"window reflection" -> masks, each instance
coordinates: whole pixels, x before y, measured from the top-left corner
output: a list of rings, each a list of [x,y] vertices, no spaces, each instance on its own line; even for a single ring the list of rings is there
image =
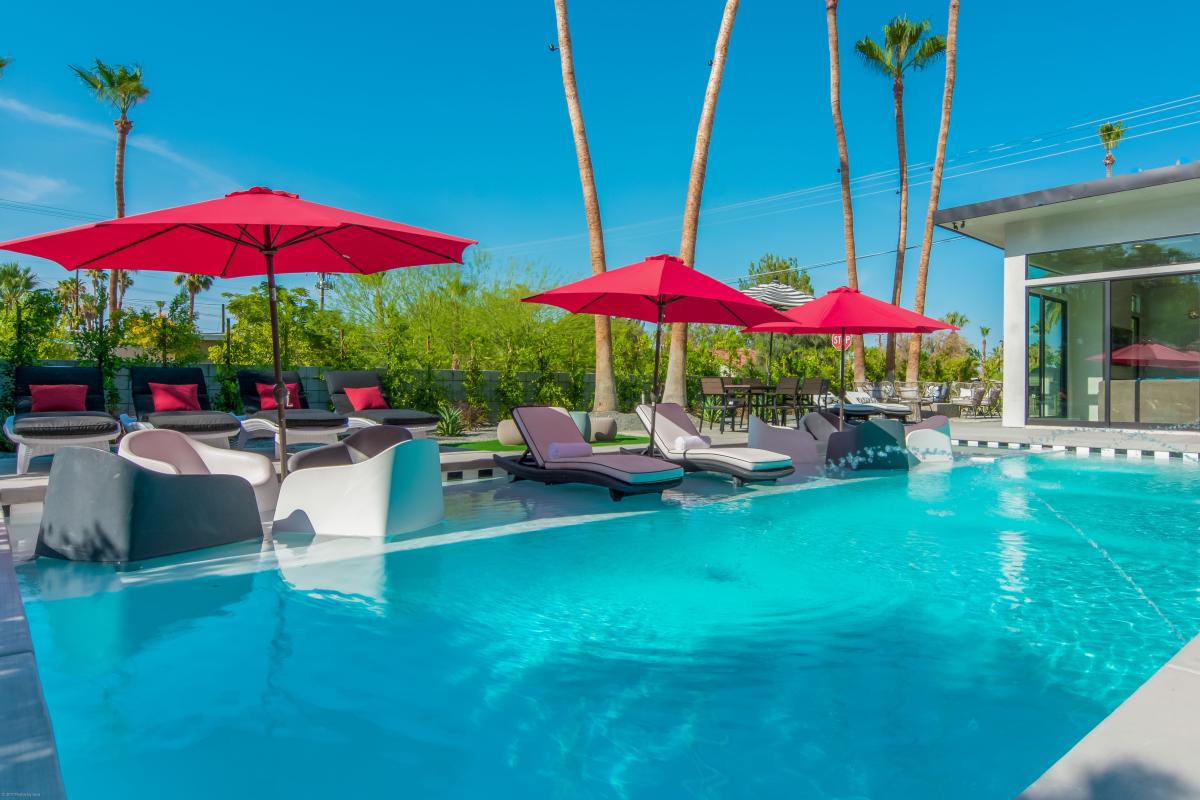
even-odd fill
[[[1200,261],[1200,233],[1182,236],[1120,244],[1095,246],[1032,254],[1027,257],[1027,277],[1031,279],[1092,273],[1112,270],[1182,264]]]

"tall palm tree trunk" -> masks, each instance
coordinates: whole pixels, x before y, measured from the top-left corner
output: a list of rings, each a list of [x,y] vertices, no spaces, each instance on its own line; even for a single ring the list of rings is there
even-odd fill
[[[195,316],[194,309],[197,292],[194,290],[189,289],[189,322],[194,324]]]
[[[687,265],[694,268],[697,232],[711,136],[729,44],[740,0],[726,0],[725,6],[716,41],[713,59],[699,122],[691,166],[683,219],[679,257]],[[686,358],[687,354],[687,325],[682,323],[671,324],[671,341],[663,400],[687,406]]]
[[[935,215],[938,207],[951,114],[956,71],[956,38],[959,7],[959,0],[949,0],[948,20],[945,56],[945,79],[941,115],[928,203],[917,275],[914,311],[920,314],[924,313],[930,255]],[[906,377],[908,382],[918,381],[921,337],[918,333],[910,337]]]
[[[589,245],[593,275],[607,271],[600,208],[581,105],[579,99],[573,61],[566,0],[554,0],[557,29],[558,47],[565,96],[576,152],[588,231]],[[595,333],[595,391],[593,403],[593,411],[614,411],[618,409],[612,358],[611,320],[608,316],[595,315],[594,319]]]
[[[904,128],[903,95],[904,91],[903,78],[898,76],[893,83],[893,90],[899,175],[900,180],[899,219],[892,299],[893,305],[900,306],[902,292],[908,218],[909,186],[907,167],[906,142]],[[896,365],[896,335],[890,332],[887,336],[886,346],[885,369],[887,380],[894,380]]]
[[[839,0],[826,0],[826,11],[830,60],[830,87],[831,109],[838,149],[847,273],[847,280],[850,288],[858,289],[858,280],[856,260],[848,152],[840,104],[840,63],[836,15]],[[853,378],[856,382],[865,380],[865,357],[863,337],[857,334],[853,339]]]
[[[116,208],[116,218],[125,217],[124,174],[126,145],[128,135],[133,126],[132,122],[123,115],[114,122],[117,134],[114,181]],[[117,311],[121,305],[120,280],[120,271],[112,268],[108,275],[108,310],[110,327],[117,325]]]

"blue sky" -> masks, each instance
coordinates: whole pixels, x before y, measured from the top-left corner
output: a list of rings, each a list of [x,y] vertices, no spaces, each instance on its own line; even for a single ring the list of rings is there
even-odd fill
[[[237,4],[220,0],[199,6],[129,2],[113,15],[97,14],[95,4],[59,3],[51,20],[44,4],[6,3],[0,10],[0,53],[14,59],[0,83],[0,199],[112,216],[112,117],[66,69],[92,59],[143,64],[152,95],[135,113],[126,177],[129,213],[199,200],[258,183],[297,192],[304,197],[477,239],[497,257],[537,261],[567,280],[588,274],[589,264],[575,157],[562,94],[551,2],[370,3],[341,8],[313,2]],[[1200,86],[1189,50],[1164,41],[1165,30],[1194,30],[1200,9],[1187,2],[1160,2],[1152,13],[1126,4],[1014,1],[964,4],[960,22],[959,74],[949,152],[956,160],[942,191],[942,207],[1098,177],[1103,169],[1093,121],[1124,116],[1133,128],[1117,153],[1118,174],[1200,158]],[[727,281],[745,274],[748,263],[767,251],[818,265],[844,256],[829,96],[823,3],[745,0],[737,18],[712,142],[697,256],[697,267]],[[601,198],[610,267],[678,249],[679,225],[696,127],[722,1],[671,0],[643,3],[574,0],[571,10],[576,67]],[[860,65],[851,44],[899,12],[946,28],[944,2],[847,2],[840,16],[844,105],[853,175],[889,173],[896,159],[889,84]],[[927,311],[963,311],[976,341],[980,323],[1000,331],[1000,253],[971,241],[935,246]],[[891,250],[896,242],[895,172],[859,184],[856,208],[859,254]],[[942,83],[941,67],[910,77],[906,113],[911,162],[932,158]],[[0,202],[0,239],[50,230],[84,220],[19,210]],[[879,297],[890,291],[893,255],[860,261],[862,288]],[[173,293],[170,274],[142,272],[129,296],[139,304]],[[920,242],[928,171],[915,167],[909,244]],[[220,288],[243,288],[230,280],[202,298],[202,326],[214,329]],[[812,270],[819,291],[845,283],[844,264]],[[64,276],[58,267],[29,259],[48,284]],[[910,303],[916,255],[911,253],[905,297]]]

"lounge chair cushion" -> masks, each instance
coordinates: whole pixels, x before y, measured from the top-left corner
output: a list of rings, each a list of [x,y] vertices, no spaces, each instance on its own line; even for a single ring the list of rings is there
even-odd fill
[[[775,452],[751,448],[734,447],[732,448],[706,448],[688,449],[682,457],[690,461],[723,463],[746,470],[758,471],[782,469],[792,466],[792,459]]]
[[[435,425],[439,422],[437,417],[426,412],[408,409],[365,409],[367,410],[348,412],[348,416],[366,419],[385,425],[412,426],[422,426]]]
[[[679,479],[684,473],[679,467],[669,465],[660,460],[644,456],[621,454],[597,454],[586,457],[546,461],[544,467],[551,470],[571,470],[595,472],[629,484],[648,484]]]
[[[285,409],[287,428],[333,428],[342,427],[347,424],[346,416],[323,410],[303,408],[299,409]],[[251,418],[264,420],[273,423],[277,421],[277,413],[275,409],[268,411],[260,411],[251,415]]]
[[[553,442],[549,444],[547,456],[549,460],[558,460],[585,457],[593,455],[593,450],[589,444],[577,442]]]
[[[164,411],[142,414],[141,420],[156,428],[196,434],[228,432],[231,436],[239,430],[238,419],[227,413],[215,411]]]
[[[36,413],[45,412],[79,412],[86,411],[87,396],[88,386],[81,384],[51,384],[47,385],[33,385],[29,387],[31,394],[31,411]]]
[[[79,437],[111,435],[115,436],[119,431],[119,425],[112,416],[104,412],[88,411],[84,412],[44,412],[16,414],[13,421],[13,433],[19,436],[32,438]]]

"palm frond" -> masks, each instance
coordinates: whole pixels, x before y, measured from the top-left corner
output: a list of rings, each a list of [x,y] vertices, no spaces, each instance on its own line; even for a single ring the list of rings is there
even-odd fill
[[[10,65],[11,59],[4,57],[0,57],[0,75],[2,75],[6,67]]]
[[[945,53],[946,41],[942,35],[934,35],[921,42],[912,57],[910,63],[911,67],[917,70],[922,70],[934,63]]]
[[[894,77],[895,73],[890,51],[886,50],[868,36],[856,42],[855,49],[862,58],[865,65],[869,68],[889,77]]]
[[[1110,151],[1116,148],[1123,137],[1125,132],[1125,127],[1123,121],[1116,121],[1103,123],[1098,129],[1098,134],[1102,144],[1106,150]]]
[[[72,71],[95,93],[98,99],[111,105],[124,117],[130,109],[148,96],[149,91],[142,82],[142,69],[140,65],[135,65],[131,68],[125,65],[110,66],[96,58],[93,68],[71,66]]]

